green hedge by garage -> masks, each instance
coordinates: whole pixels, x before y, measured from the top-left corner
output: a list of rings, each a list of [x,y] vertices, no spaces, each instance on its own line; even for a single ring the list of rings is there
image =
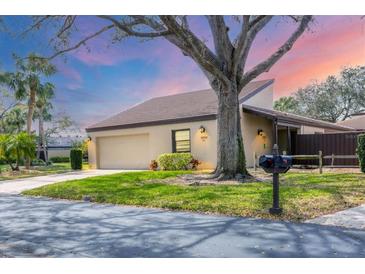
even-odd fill
[[[365,173],[365,134],[361,134],[359,135],[358,136],[357,153],[358,155],[360,166],[361,171],[364,173]]]
[[[70,150],[70,154],[71,168],[74,170],[80,170],[82,169],[82,165],[83,153],[82,149],[76,148],[74,148]]]
[[[162,170],[186,170],[191,169],[190,164],[193,158],[191,154],[189,153],[166,153],[160,155],[157,160],[158,164]]]

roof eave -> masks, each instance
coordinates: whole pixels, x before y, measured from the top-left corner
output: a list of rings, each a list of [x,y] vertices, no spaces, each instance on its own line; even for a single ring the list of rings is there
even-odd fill
[[[151,126],[170,124],[173,124],[189,122],[194,122],[203,121],[214,120],[218,117],[217,116],[216,114],[209,114],[205,115],[191,117],[188,117],[169,119],[154,121],[143,122],[130,124],[118,125],[107,126],[101,127],[87,128],[85,129],[87,133],[94,132],[112,130],[124,129]]]

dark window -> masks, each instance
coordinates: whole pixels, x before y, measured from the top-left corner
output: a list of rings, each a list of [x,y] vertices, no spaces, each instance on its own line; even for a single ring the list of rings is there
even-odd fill
[[[190,129],[185,129],[181,130],[173,130],[172,133],[172,148],[174,153],[177,152],[189,152],[191,151],[190,142]]]

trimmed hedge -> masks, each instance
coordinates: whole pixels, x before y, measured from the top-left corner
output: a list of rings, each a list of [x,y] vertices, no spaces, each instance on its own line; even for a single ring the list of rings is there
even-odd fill
[[[74,170],[80,170],[82,169],[82,165],[83,153],[82,149],[74,148],[70,150],[70,154],[71,168]]]
[[[191,154],[189,153],[167,153],[165,154],[161,154],[158,158],[157,160],[158,164],[162,170],[184,170],[191,169],[191,165],[190,164],[193,158]]]
[[[357,153],[359,158],[360,168],[363,173],[365,173],[365,134],[362,134],[358,135]]]
[[[56,163],[66,163],[70,162],[70,157],[64,156],[54,156],[56,157],[51,157],[50,160],[51,162]]]

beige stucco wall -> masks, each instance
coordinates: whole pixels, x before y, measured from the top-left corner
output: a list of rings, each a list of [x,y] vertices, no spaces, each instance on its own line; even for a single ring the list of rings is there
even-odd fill
[[[217,130],[216,120],[207,121],[175,124],[163,125],[135,128],[94,132],[89,133],[91,140],[89,143],[89,163],[92,168],[99,168],[98,157],[98,138],[105,136],[124,136],[140,134],[148,134],[149,150],[147,158],[145,161],[149,163],[152,160],[157,159],[158,156],[163,153],[172,153],[172,144],[171,131],[181,129],[190,129],[191,139],[191,152],[193,156],[202,162],[199,168],[206,169],[215,168],[216,162],[216,152]],[[201,138],[202,136],[199,130],[200,126],[204,126],[206,129],[206,134],[207,138]],[[130,157],[138,157],[134,155]]]
[[[321,133],[325,133],[325,130],[322,128],[306,126],[301,126],[299,133],[300,134],[310,134]]]
[[[269,109],[273,109],[273,85],[270,85],[255,95],[244,102],[244,104]]]
[[[246,113],[241,113],[241,125],[245,150],[246,160],[247,167],[253,167],[254,163],[254,152],[258,156],[270,153],[273,145],[272,142],[272,121],[258,116]],[[257,134],[257,129],[262,129],[265,135],[264,137]]]

